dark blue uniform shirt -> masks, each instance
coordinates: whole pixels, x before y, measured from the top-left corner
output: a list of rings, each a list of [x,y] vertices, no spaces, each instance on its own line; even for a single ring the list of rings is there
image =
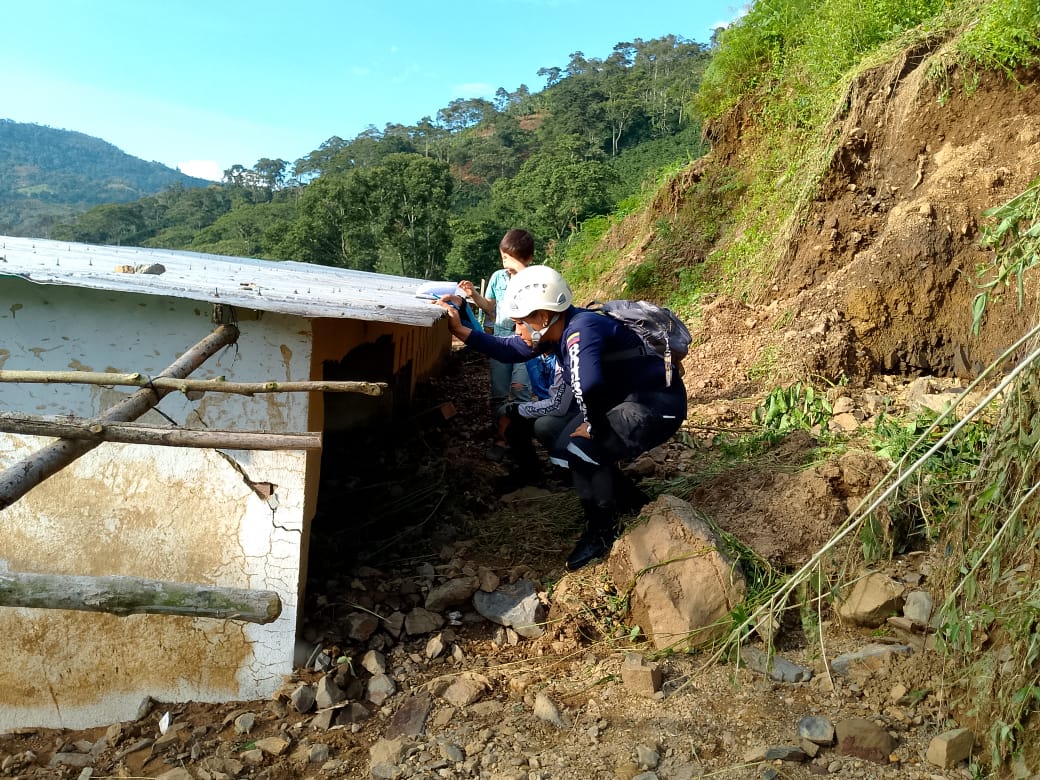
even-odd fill
[[[553,346],[567,381],[571,386],[583,417],[593,432],[605,425],[606,413],[634,392],[664,389],[666,382],[664,361],[660,356],[646,348],[638,335],[611,317],[582,308],[572,307],[564,312],[565,326],[561,340]],[[524,362],[536,354],[519,336],[495,337],[474,329],[465,343],[492,358],[504,362]]]

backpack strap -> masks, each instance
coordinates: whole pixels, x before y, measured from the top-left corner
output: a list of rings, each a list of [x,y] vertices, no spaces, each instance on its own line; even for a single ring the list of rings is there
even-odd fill
[[[635,347],[628,348],[624,350],[617,350],[604,354],[601,359],[606,362],[618,362],[647,356],[655,353],[640,340],[640,344]],[[593,300],[583,307],[602,316],[610,316],[603,309],[603,302]],[[625,324],[619,320],[616,320],[623,325]]]
[[[607,362],[618,362],[652,355],[657,356],[657,353],[651,350],[643,344],[636,347],[610,352],[603,355],[601,359]]]

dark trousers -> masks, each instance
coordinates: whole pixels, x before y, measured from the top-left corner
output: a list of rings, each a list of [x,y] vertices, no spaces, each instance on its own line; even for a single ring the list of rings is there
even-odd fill
[[[687,397],[681,382],[673,382],[673,386],[657,391],[644,391],[631,394],[608,412],[606,430],[594,429],[592,439],[570,436],[582,422],[578,416],[559,434],[553,450],[565,453],[575,487],[590,525],[612,524],[616,521],[620,471],[617,466],[619,461],[631,459],[665,442],[675,434],[685,419],[687,410]]]
[[[564,430],[573,431],[578,413],[577,405],[573,404],[566,414],[558,416],[542,416],[534,418],[512,418],[506,432],[506,440],[510,449],[510,457],[521,471],[530,479],[536,478],[542,472],[542,463],[536,452],[532,439],[536,439],[549,454],[550,460],[556,465],[566,468],[568,464],[566,453],[559,449],[557,444]]]

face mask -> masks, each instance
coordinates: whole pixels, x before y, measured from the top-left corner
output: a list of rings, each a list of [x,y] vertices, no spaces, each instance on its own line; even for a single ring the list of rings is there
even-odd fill
[[[560,314],[556,313],[543,328],[539,330],[535,330],[525,323],[524,324],[530,333],[532,344],[532,348],[539,352],[543,352],[548,351],[549,347],[541,343],[541,340],[544,335],[560,318]]]

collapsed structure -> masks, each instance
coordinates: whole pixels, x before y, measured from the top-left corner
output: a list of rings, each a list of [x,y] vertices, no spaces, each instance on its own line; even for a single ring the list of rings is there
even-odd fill
[[[269,696],[290,670],[306,568],[309,527],[316,506],[322,433],[360,424],[407,407],[417,383],[431,373],[451,346],[440,308],[414,296],[419,280],[309,265],[167,251],[0,237],[0,657],[0,730],[28,726],[79,728],[134,718],[145,695],[161,701],[243,700]]]

